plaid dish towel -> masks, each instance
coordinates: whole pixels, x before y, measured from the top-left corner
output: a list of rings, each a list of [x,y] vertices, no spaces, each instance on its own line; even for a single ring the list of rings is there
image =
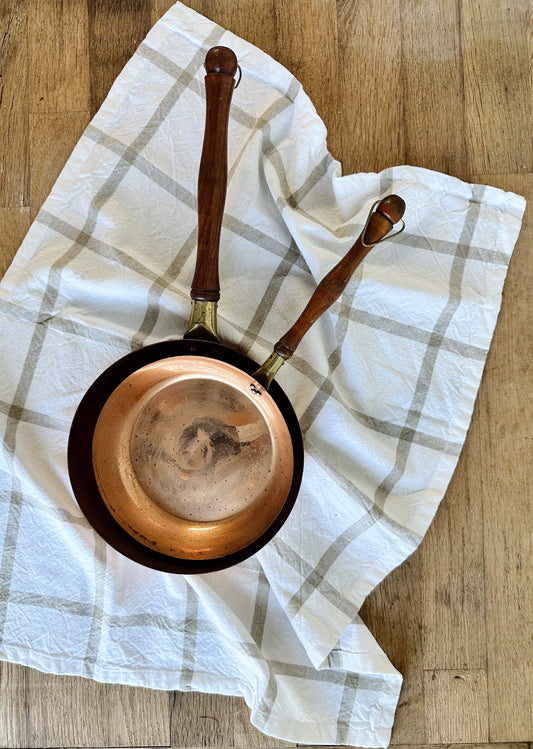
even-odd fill
[[[419,545],[444,494],[464,442],[500,304],[502,287],[526,203],[519,196],[406,165],[379,173],[342,176],[340,166],[327,151],[326,130],[298,81],[267,55],[178,3],[158,22],[119,77],[104,104],[80,140],[0,285],[0,419],[4,442],[0,462],[0,658],[46,671],[159,689],[194,690],[244,696],[254,725],[269,735],[302,743],[387,746],[402,680],[357,614],[367,594]],[[226,571],[187,577],[149,570],[122,556],[94,533],[74,501],[67,473],[66,448],[72,415],[89,385],[110,363],[139,346],[184,335],[190,311],[189,294],[196,249],[196,184],[202,144],[205,101],[203,63],[208,48],[219,43],[234,48],[244,75],[233,97],[229,133],[229,182],[221,246],[220,340],[263,362],[280,335],[293,323],[319,281],[359,235],[371,203],[391,192],[401,195],[407,204],[405,233],[373,249],[333,308],[317,323],[277,378],[293,403],[304,433],[306,458],[302,488],[291,516],[277,537],[251,559]]]

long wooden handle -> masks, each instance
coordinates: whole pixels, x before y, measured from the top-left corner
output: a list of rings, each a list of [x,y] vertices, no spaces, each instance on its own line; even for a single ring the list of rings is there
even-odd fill
[[[198,182],[198,241],[196,265],[190,296],[193,301],[209,301],[216,302],[220,297],[220,288],[218,266],[219,247],[227,184],[227,140],[230,105],[235,84],[234,77],[238,67],[236,56],[232,50],[220,46],[209,49],[205,61],[206,113],[205,130]]]
[[[396,195],[390,195],[382,200],[370,216],[363,231],[349,251],[319,284],[301,315],[287,333],[276,343],[274,350],[276,354],[286,360],[291,357],[305,334],[314,323],[340,296],[357,267],[370,250],[373,245],[382,240],[402,217],[405,210],[405,204],[402,198]]]

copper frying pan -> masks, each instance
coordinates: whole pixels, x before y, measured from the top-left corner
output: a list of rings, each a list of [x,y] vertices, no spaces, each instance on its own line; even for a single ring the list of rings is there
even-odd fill
[[[273,378],[282,363],[291,356],[306,331],[342,292],[353,272],[370,248],[385,237],[403,214],[404,204],[396,195],[380,201],[353,247],[320,284],[298,321],[280,340],[263,366],[216,342],[216,303],[218,299],[218,247],[225,194],[227,120],[236,65],[234,54],[224,48],[215,48],[206,57],[206,130],[199,177],[199,232],[197,265],[192,288],[193,309],[189,328],[183,341],[162,342],[132,353],[115,363],[98,378],[85,395],[74,418],[69,441],[69,474],[78,503],[94,528],[113,546],[137,562],[166,571],[193,573],[225,568],[251,555],[271,539],[290,513],[299,489],[303,467],[302,437],[292,406]]]

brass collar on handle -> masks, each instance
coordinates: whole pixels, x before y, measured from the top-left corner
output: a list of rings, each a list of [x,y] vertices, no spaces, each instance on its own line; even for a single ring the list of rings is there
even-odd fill
[[[188,329],[184,336],[185,339],[190,339],[213,340],[218,342],[217,321],[217,301],[193,300],[192,305],[190,319]]]

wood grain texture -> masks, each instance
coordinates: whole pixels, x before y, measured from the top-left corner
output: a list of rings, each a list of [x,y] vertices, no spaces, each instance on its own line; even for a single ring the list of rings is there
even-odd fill
[[[358,3],[351,0],[340,0],[338,5],[339,67],[339,83],[337,95],[336,136],[333,132],[329,137],[332,154],[342,161],[345,173],[355,172],[378,171],[392,165],[405,162],[405,128],[403,122],[401,27],[401,6],[398,0],[362,0]]]
[[[124,746],[168,746],[170,742],[170,697],[169,693],[102,684],[76,677],[56,677],[10,664],[0,663],[0,742],[3,747]]]
[[[533,453],[532,372],[533,224],[529,207],[506,281],[501,310],[465,448],[434,523],[420,548],[372,593],[361,612],[366,623],[405,678],[391,742],[404,748],[492,749],[527,749],[533,738]],[[533,28],[531,0],[426,0],[186,0],[187,5],[265,50],[297,75],[327,126],[330,152],[342,162],[344,172],[379,170],[394,164],[410,163],[518,192],[533,202],[532,84],[531,71]],[[111,84],[154,22],[173,4],[173,0],[68,0],[1,0],[0,5],[0,273],[5,270],[87,121],[100,105]],[[243,699],[191,694],[171,694],[44,675],[16,665],[0,664],[0,747],[72,746],[191,747],[279,747],[291,744],[269,738],[251,726]]]
[[[30,196],[31,216],[33,220],[48,195],[63,166],[90,120],[89,110],[78,112],[42,113],[31,114],[29,120],[30,169],[31,179]]]
[[[424,674],[424,684],[426,727],[428,742],[437,744],[448,743],[479,743],[488,742],[488,708],[486,670],[434,670]]]
[[[90,76],[88,50],[87,23],[87,3],[82,0],[58,3],[53,0],[27,0],[28,50],[28,89],[27,96],[31,112],[48,113],[83,111],[87,109]]]
[[[21,243],[31,224],[30,207],[18,208],[4,208],[0,207],[0,227],[2,227],[0,234],[0,276],[3,276],[10,264],[14,253],[12,248],[17,248]]]
[[[0,207],[20,207],[29,205],[29,159],[28,126],[29,110],[27,98],[20,95],[28,87],[28,49],[27,16],[24,4],[16,3],[3,3],[0,7],[0,163]]]
[[[335,0],[307,0],[307,2],[273,2],[277,47],[277,58],[301,81],[305,81],[305,90],[323,117],[326,127],[330,126],[330,116],[335,114],[337,106],[337,94],[338,64],[337,17]]]
[[[425,670],[438,669],[485,669],[487,664],[485,593],[485,569],[483,527],[483,495],[471,490],[470,479],[471,461],[473,457],[472,441],[468,441],[445,499],[420,551],[424,572],[423,603],[423,621],[424,645],[423,666]],[[438,565],[433,563],[435,559],[442,560]]]
[[[471,173],[487,174],[531,172],[533,165],[533,142],[531,135],[533,116],[531,93],[531,72],[533,5],[522,0],[510,0],[504,3],[490,2],[490,12],[484,0],[465,0],[462,4],[462,49],[465,85],[465,116],[467,128],[469,163]]]
[[[236,705],[242,701],[235,698],[218,695],[209,695],[187,692],[175,694],[173,706],[171,728],[171,738],[172,746],[203,746],[218,749],[225,747],[234,746],[234,710]]]
[[[424,166],[431,162],[433,169],[449,173],[460,178],[467,178],[466,144],[465,139],[463,65],[460,30],[461,26],[460,7],[459,3],[421,3],[416,0],[408,0],[403,6],[401,25],[402,33],[402,68],[401,91],[404,104],[403,113],[405,132],[405,162],[417,166]]]
[[[151,7],[149,2],[137,2],[133,0],[90,0],[79,4],[87,6],[87,21],[84,31],[88,52],[88,69],[90,73],[90,110],[92,115],[98,110],[115,79],[145,37],[152,25]]]
[[[502,309],[487,362],[471,432],[471,462],[469,474],[471,492],[483,497],[483,537],[485,564],[484,597],[486,612],[488,693],[490,738],[495,741],[530,741],[533,734],[533,588],[533,508],[532,497],[533,435],[533,405],[531,394],[533,351],[533,332],[529,310],[533,296],[533,266],[531,262],[531,248],[533,244],[533,224],[531,212],[527,210],[520,238],[512,258],[504,290]],[[533,179],[532,174],[522,175],[494,175],[491,180],[494,185],[523,194],[529,202],[533,201]]]
[[[29,746],[29,736],[26,718],[27,692],[27,679],[30,671],[8,663],[0,663],[0,746],[5,747],[16,747]]]
[[[277,27],[274,3],[254,0],[239,0],[239,2],[227,2],[227,0],[192,0],[185,4],[207,17],[222,27],[242,36],[249,42],[258,46],[267,53],[278,59],[279,49],[277,34]],[[168,0],[155,0],[159,4],[168,2]],[[245,36],[242,31],[246,27],[249,33]]]
[[[396,714],[391,743],[395,745],[421,745],[426,743],[423,664],[424,652],[423,625],[420,614],[424,609],[424,571],[420,550],[418,550],[384,580],[366,601],[361,611],[361,617],[367,624],[395,667],[402,673],[404,680]]]

